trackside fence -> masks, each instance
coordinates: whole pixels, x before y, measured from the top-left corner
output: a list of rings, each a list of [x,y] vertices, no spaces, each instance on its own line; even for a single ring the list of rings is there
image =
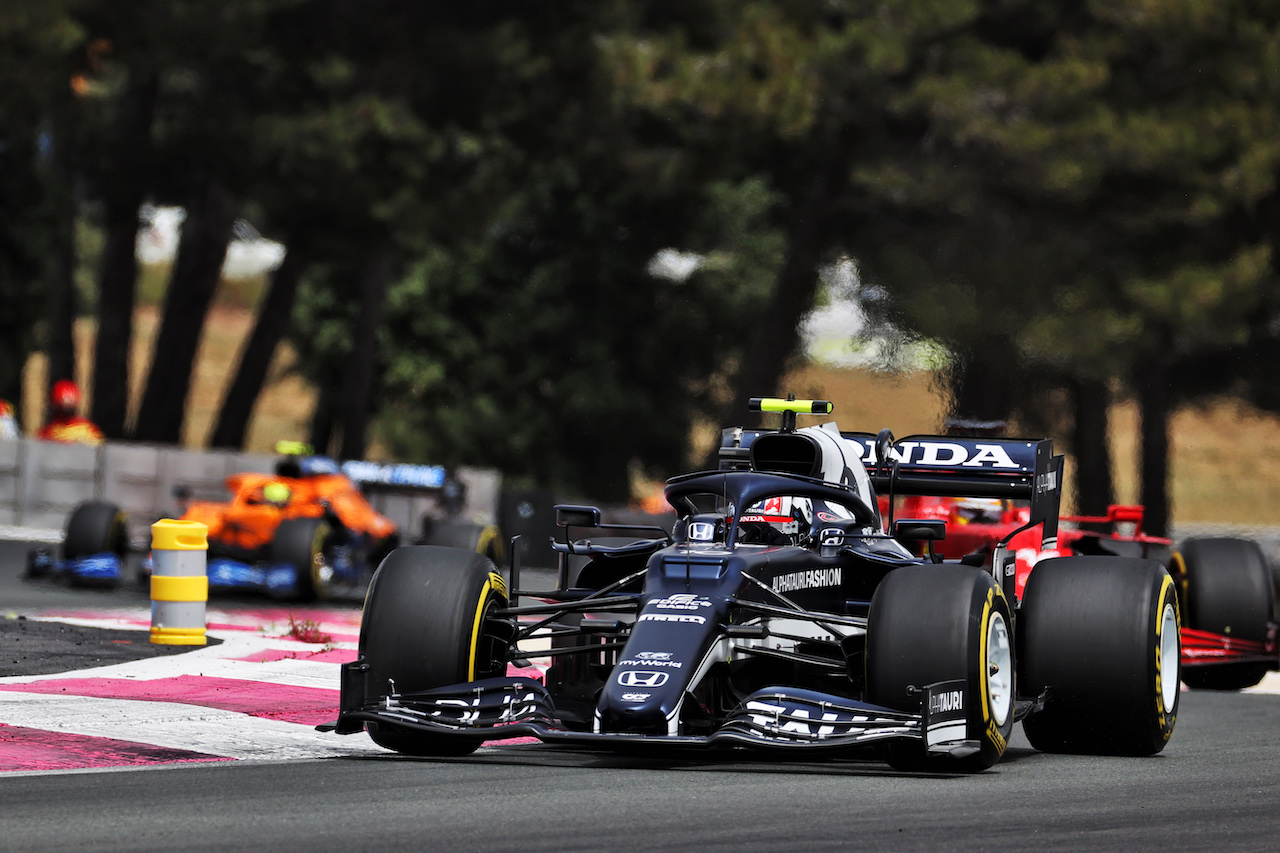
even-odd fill
[[[130,517],[130,536],[137,544],[149,541],[151,523],[163,517],[176,518],[182,513],[175,489],[181,488],[195,498],[220,500],[230,497],[223,484],[227,476],[241,472],[271,472],[278,456],[213,450],[193,450],[164,446],[111,442],[95,447],[20,439],[0,441],[0,525],[37,530],[62,530],[73,507],[86,499],[104,499],[116,504]],[[495,470],[460,468],[454,475],[467,487],[463,516],[479,523],[494,523],[498,514],[501,478]],[[417,535],[424,513],[436,511],[435,496],[400,492],[376,492],[370,495],[370,502],[399,525],[406,541]]]

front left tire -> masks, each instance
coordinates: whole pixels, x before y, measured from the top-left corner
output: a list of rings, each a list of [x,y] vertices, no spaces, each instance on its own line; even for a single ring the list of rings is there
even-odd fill
[[[1160,752],[1168,742],[1176,722],[1180,692],[1180,630],[1179,603],[1172,577],[1158,562],[1131,558],[1085,556],[1048,559],[1037,564],[1028,579],[1020,613],[1020,681],[1025,695],[1045,698],[1043,708],[1028,715],[1022,723],[1031,745],[1044,752],[1122,755],[1151,755]]]

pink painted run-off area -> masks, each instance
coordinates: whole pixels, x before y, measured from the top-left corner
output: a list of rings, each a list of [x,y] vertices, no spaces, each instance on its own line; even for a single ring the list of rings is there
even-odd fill
[[[335,649],[312,652],[304,651],[292,651],[277,649],[269,649],[246,656],[233,659],[244,662],[270,662],[282,660],[293,660],[342,664],[355,661],[358,653],[355,649]]]
[[[313,642],[304,634],[295,633],[290,627],[297,626],[297,632],[311,633],[319,637],[315,644],[344,643],[357,643],[359,638],[360,614],[310,610],[292,611],[276,608],[263,608],[236,612],[233,618],[237,621],[226,621],[218,611],[211,612],[206,627],[208,631],[256,634],[270,638],[308,642]],[[39,613],[42,618],[90,620],[98,621],[104,627],[133,628],[143,631],[150,627],[150,619],[138,616],[118,615],[110,620],[113,624],[102,622],[104,613],[86,610],[52,610]]]
[[[232,759],[185,750],[119,740],[11,726],[0,723],[0,772],[72,770],[113,767],[184,763],[227,761]]]
[[[113,699],[180,703],[240,713],[257,717],[315,726],[336,719],[339,699],[336,681],[334,689],[309,688],[225,678],[185,675],[175,678],[148,680],[97,678],[48,680],[0,685],[0,689],[5,691]]]

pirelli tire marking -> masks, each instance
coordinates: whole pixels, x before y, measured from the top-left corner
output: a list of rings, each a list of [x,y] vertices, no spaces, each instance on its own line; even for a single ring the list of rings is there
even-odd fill
[[[501,597],[505,603],[508,598],[506,583],[500,575],[490,571],[478,598],[472,630],[468,660],[468,681],[474,681],[476,677],[476,664],[480,634],[484,619],[486,608],[490,600],[491,593]]]
[[[1013,668],[1008,624],[1002,611],[995,608],[996,599],[1006,602],[999,586],[992,586],[988,590],[981,617],[979,662],[982,670],[979,674],[982,719],[985,736],[1000,756],[1007,748],[1007,738],[1001,731],[1011,716],[1011,702],[1013,694]],[[1003,606],[1007,612],[1007,603]]]

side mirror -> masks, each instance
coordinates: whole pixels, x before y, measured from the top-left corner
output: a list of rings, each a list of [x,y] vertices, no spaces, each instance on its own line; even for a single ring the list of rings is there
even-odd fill
[[[893,527],[893,537],[903,541],[937,541],[945,539],[946,533],[946,521],[935,519],[901,519],[894,522]]]
[[[557,527],[598,527],[601,523],[601,511],[596,507],[572,505],[556,505],[555,510],[555,516]]]
[[[930,561],[935,563],[940,562],[940,558],[935,554],[933,542],[944,539],[946,534],[946,523],[939,519],[902,519],[894,522],[892,529],[894,537],[900,541],[923,541],[927,542],[926,555]]]

